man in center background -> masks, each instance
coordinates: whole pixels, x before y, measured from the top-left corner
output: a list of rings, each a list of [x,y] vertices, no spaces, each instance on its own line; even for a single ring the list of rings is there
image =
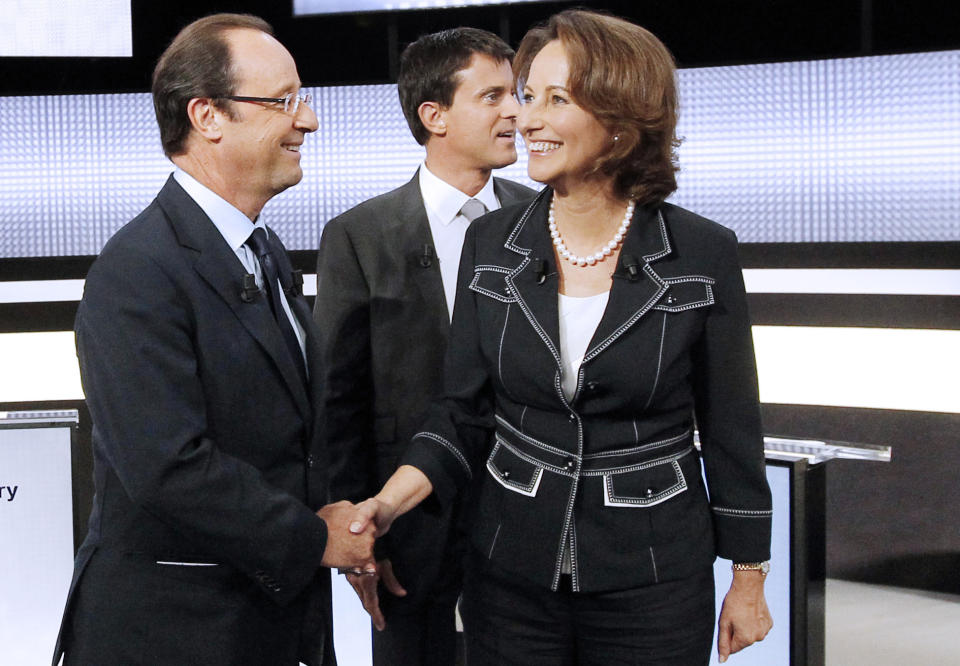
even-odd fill
[[[442,371],[463,239],[469,222],[486,212],[534,196],[528,187],[490,176],[492,171],[516,162],[515,127],[518,108],[511,67],[514,51],[495,34],[472,28],[458,28],[424,36],[409,45],[401,56],[398,90],[403,113],[417,142],[426,148],[425,160],[408,184],[364,202],[330,221],[324,228],[318,258],[315,319],[321,331],[326,363],[324,403],[332,498],[361,501],[375,494],[392,472],[442,387]],[[373,580],[347,573],[378,629],[373,638],[373,665],[453,665],[456,653],[455,606],[460,592],[462,547],[455,523],[456,509],[435,515],[418,509],[402,517],[378,543],[380,584],[377,592]]]

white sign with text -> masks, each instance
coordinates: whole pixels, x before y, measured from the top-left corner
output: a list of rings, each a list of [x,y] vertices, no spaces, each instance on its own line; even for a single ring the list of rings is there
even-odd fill
[[[74,554],[71,467],[71,427],[0,428],[0,551],[0,643],[3,663],[21,666],[48,665],[52,657],[61,617],[72,574]]]

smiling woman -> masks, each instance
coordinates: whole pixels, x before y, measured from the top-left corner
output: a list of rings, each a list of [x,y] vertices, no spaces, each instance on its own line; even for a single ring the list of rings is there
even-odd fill
[[[623,20],[583,11],[565,11],[523,38],[515,64],[524,102],[516,122],[529,150],[529,177],[548,185],[532,203],[500,208],[469,228],[462,253],[455,310],[445,365],[446,391],[385,487],[368,505],[380,529],[431,493],[445,506],[464,488],[472,488],[468,530],[472,547],[461,600],[468,662],[508,664],[708,663],[714,626],[713,561],[718,555],[734,562],[733,581],[718,622],[719,660],[764,637],[772,625],[762,590],[770,552],[771,499],[765,477],[755,362],[735,235],[726,228],[663,201],[674,189],[677,108],[672,56],[652,34]],[[691,440],[696,419],[709,495],[700,475],[700,457]]]

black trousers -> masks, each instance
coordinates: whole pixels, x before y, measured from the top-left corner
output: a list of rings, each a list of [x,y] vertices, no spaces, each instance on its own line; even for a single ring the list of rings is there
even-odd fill
[[[413,612],[387,614],[387,624],[383,632],[373,629],[373,666],[454,666],[456,659],[456,648],[457,634],[455,624],[456,597],[445,596],[424,603]],[[389,593],[381,588],[381,597]]]
[[[477,555],[468,561],[460,610],[465,632],[467,666],[619,666],[696,666],[709,664],[714,629],[715,597],[712,567],[690,578],[620,591],[591,593],[576,593],[562,587],[556,592],[533,585],[492,566]]]

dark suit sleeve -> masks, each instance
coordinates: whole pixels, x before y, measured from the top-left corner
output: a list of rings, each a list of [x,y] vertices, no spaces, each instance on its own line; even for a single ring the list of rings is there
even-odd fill
[[[471,224],[466,235],[460,262],[454,312],[444,366],[444,398],[432,405],[427,420],[402,459],[401,464],[409,464],[423,471],[432,483],[436,499],[444,506],[451,502],[462,488],[468,484],[476,470],[480,469],[488,447],[489,437],[495,425],[494,410],[494,393],[480,342],[481,333],[477,314],[475,294],[469,287],[474,274],[478,224]]]
[[[378,490],[375,462],[377,458],[373,430],[373,386],[371,370],[370,292],[346,225],[342,218],[325,225],[318,254],[317,273],[317,293],[314,309],[314,319],[320,332],[324,363],[323,402],[325,428],[324,435],[330,461],[331,499],[358,502],[374,495]]]
[[[300,500],[270,484],[258,468],[223,451],[208,423],[205,384],[215,380],[204,373],[195,344],[196,314],[183,287],[184,276],[167,274],[170,268],[147,252],[127,247],[100,257],[88,276],[76,323],[76,339],[83,386],[93,422],[96,452],[115,472],[128,498],[206,556],[232,565],[255,580],[269,597],[286,604],[316,576],[327,540],[326,525]],[[111,526],[134,533],[136,527]]]
[[[715,303],[710,309],[703,334],[695,349],[694,369],[695,406],[705,470],[713,513],[718,556],[740,562],[756,562],[770,558],[771,498],[765,475],[762,431],[755,357],[742,273],[737,256],[735,235],[728,230],[724,230],[713,251],[717,257]]]

